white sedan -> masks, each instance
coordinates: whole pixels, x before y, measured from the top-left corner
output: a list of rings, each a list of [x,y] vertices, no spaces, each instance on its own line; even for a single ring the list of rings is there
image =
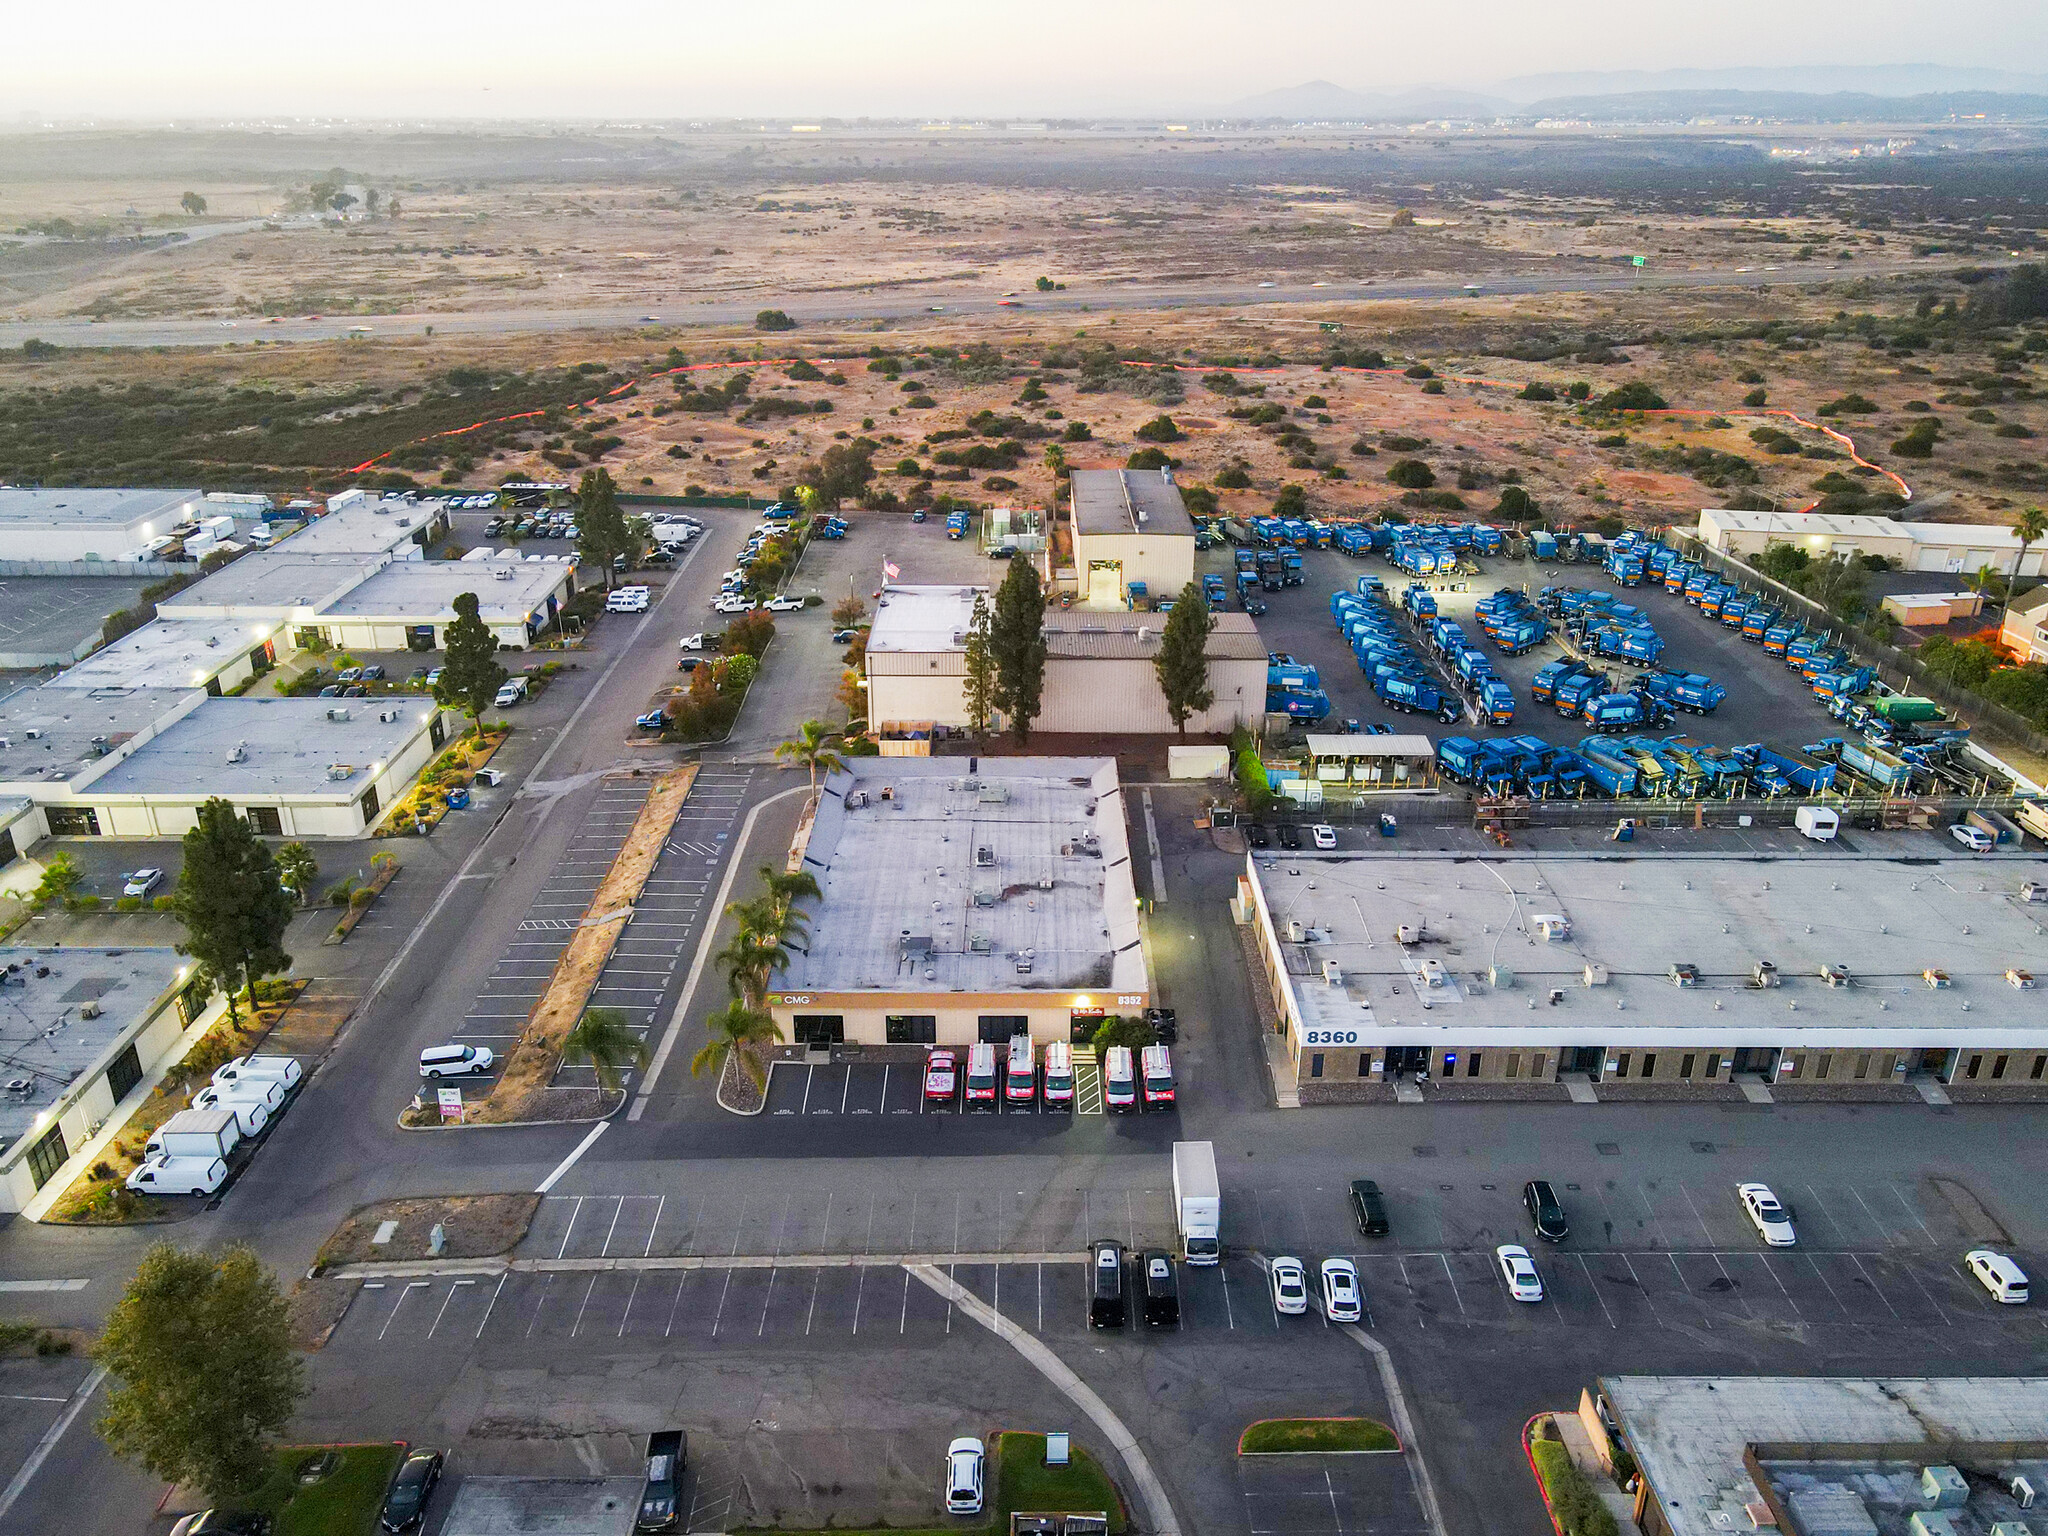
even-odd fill
[[[786,612],[800,611],[807,605],[803,599],[786,595],[779,595],[770,599],[764,606],[768,612]]]
[[[123,892],[124,897],[144,897],[163,879],[163,870],[156,868],[144,868],[136,871],[127,877]]]
[[[1541,1280],[1528,1250],[1520,1245],[1508,1244],[1496,1248],[1496,1260],[1503,1280],[1512,1298],[1519,1302],[1533,1303],[1542,1302],[1544,1293]]]
[[[1305,1270],[1300,1259],[1289,1256],[1279,1256],[1270,1260],[1269,1275],[1273,1305],[1277,1312],[1287,1315],[1301,1315],[1306,1313],[1308,1304]]]
[[[1737,1186],[1738,1196],[1750,1220],[1767,1246],[1788,1247],[1796,1245],[1796,1234],[1790,1217],[1771,1189],[1763,1183],[1744,1183]]]
[[[1340,1323],[1358,1322],[1362,1316],[1362,1298],[1356,1269],[1350,1260],[1338,1258],[1323,1261],[1320,1271],[1323,1311],[1328,1321]]]
[[[1335,850],[1337,846],[1337,837],[1334,827],[1327,824],[1316,824],[1310,829],[1314,847],[1319,850]]]

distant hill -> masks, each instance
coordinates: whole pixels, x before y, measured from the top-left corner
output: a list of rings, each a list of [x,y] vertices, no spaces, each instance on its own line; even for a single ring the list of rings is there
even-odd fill
[[[1493,117],[1514,109],[1512,103],[1503,98],[1447,88],[1424,87],[1393,95],[1355,92],[1322,79],[1246,97],[1220,110],[1231,117],[1294,120],[1419,120],[1443,117]]]
[[[1543,118],[1594,118],[1605,121],[1667,121],[1697,118],[1753,118],[1816,123],[1931,124],[1954,117],[2048,118],[2048,95],[1980,91],[1891,96],[1846,92],[1821,94],[1786,91],[1722,90],[1664,90],[1608,94],[1588,94],[1539,99],[1516,109],[1516,115]]]
[[[1827,95],[1852,92],[1885,97],[1913,97],[1952,92],[2048,93],[2048,74],[1917,64],[1882,66],[1787,66],[1559,73],[1524,76],[1496,82],[1489,91],[1522,104],[1557,98],[1681,91],[1759,91]]]

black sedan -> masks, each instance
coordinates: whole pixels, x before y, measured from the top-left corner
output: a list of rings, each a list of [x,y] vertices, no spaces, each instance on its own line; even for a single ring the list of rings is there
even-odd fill
[[[1264,850],[1271,847],[1271,838],[1266,827],[1262,824],[1254,822],[1246,825],[1246,837],[1251,848]]]
[[[1281,848],[1290,851],[1298,851],[1303,846],[1299,828],[1292,823],[1281,823],[1277,828],[1277,835]]]
[[[405,1460],[388,1490],[380,1516],[380,1526],[386,1532],[404,1532],[418,1527],[421,1523],[433,1490],[442,1475],[445,1460],[442,1451],[413,1451]]]

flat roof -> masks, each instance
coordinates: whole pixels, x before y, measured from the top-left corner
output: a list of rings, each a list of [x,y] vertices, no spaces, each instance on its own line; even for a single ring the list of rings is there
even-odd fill
[[[1744,1464],[1743,1452],[1750,1445],[1925,1447],[1925,1462],[1946,1462],[1955,1443],[2039,1443],[2048,1439],[2048,1379],[2034,1377],[1874,1378],[1699,1376],[1613,1376],[1599,1383],[1675,1536],[1726,1536],[1726,1531],[1753,1529],[1742,1508],[1757,1497],[1756,1482]]]
[[[271,796],[346,801],[360,795],[374,773],[422,730],[435,705],[415,696],[406,698],[206,698],[196,709],[163,730],[93,782],[85,797],[186,795],[240,798]],[[330,776],[330,768],[349,768],[345,776]],[[329,719],[330,712],[346,712],[347,719]]]
[[[965,632],[971,620],[974,595],[988,591],[983,587],[945,584],[886,585],[878,602],[867,645],[867,653],[888,652],[934,653],[962,650]]]
[[[35,1127],[36,1117],[52,1108],[76,1079],[91,1069],[129,1027],[137,1023],[178,979],[178,971],[189,962],[172,948],[81,948],[67,945],[60,949],[0,946],[0,970],[8,979],[0,988],[0,1157]],[[81,1017],[81,1006],[96,1002],[101,1010],[96,1018]]]
[[[630,1477],[526,1478],[464,1474],[441,1523],[441,1536],[630,1536],[638,1513],[644,1478],[637,1474]]]
[[[48,684],[53,688],[76,690],[147,687],[188,688],[203,685],[210,678],[258,647],[271,632],[270,625],[227,619],[157,620],[145,625],[67,668]]]
[[[1135,992],[1149,988],[1138,931],[1124,808],[1113,759],[991,758],[972,776],[959,759],[854,759],[828,779],[803,861],[823,890],[823,900],[799,903],[812,917],[808,953],[797,953],[778,984],[783,990],[983,993],[1074,990]]]
[[[1959,545],[1972,548],[2017,550],[2019,540],[2013,529],[1999,525],[1900,521],[1880,516],[1811,513],[1797,514],[1715,508],[1701,512],[1726,530],[1780,535],[1790,540],[1817,535],[1846,539],[1905,538],[1917,543]]]
[[[252,551],[157,604],[160,617],[221,617],[263,619],[275,623],[309,620],[362,583],[368,576],[390,560],[389,554],[345,554],[301,553],[283,548]]]
[[[2005,972],[2042,966],[2041,909],[2019,899],[2023,881],[2048,879],[2048,860],[1998,857],[1916,860],[1826,854],[1748,855],[1435,854],[1411,848],[1382,854],[1252,854],[1302,1011],[1319,1026],[1375,1027],[1385,1043],[1511,1047],[1571,1035],[1573,1044],[1654,1045],[1693,1030],[1723,1047],[1902,1045],[2048,1046],[2048,987],[2019,990]],[[1752,986],[1751,967],[1761,959],[1776,965],[1781,985]],[[1680,987],[1669,978],[1672,964],[1697,966],[1697,985]],[[1848,986],[1827,985],[1819,971],[1837,963],[1851,972]],[[1284,942],[1290,919],[1320,935],[1302,944]],[[1544,916],[1564,918],[1569,937],[1543,938]],[[1393,940],[1402,925],[1422,929],[1422,942],[1405,946]],[[1325,960],[1337,961],[1343,977],[1335,986],[1321,979]],[[1442,965],[1442,985],[1426,985],[1426,961]],[[1946,972],[1947,985],[1930,987],[1925,970]],[[1513,974],[1505,986],[1488,979],[1493,966]],[[1589,965],[1605,980],[1587,986]]]
[[[1312,733],[1305,736],[1306,750],[1315,757],[1434,759],[1435,750],[1431,739],[1425,735],[1347,733],[1323,734]]]
[[[1079,609],[1046,611],[1043,624],[1049,658],[1082,659],[1151,660],[1161,652],[1167,616],[1151,613],[1125,613]],[[1267,661],[1268,651],[1251,616],[1238,612],[1214,612],[1204,655],[1207,660]]]
[[[39,529],[70,529],[89,524],[103,525],[111,531],[124,531],[143,521],[162,521],[151,537],[167,533],[172,525],[200,514],[203,492],[198,488],[97,488],[0,486],[0,532]],[[126,551],[118,549],[105,552],[108,559]]]
[[[521,621],[544,605],[549,595],[571,577],[575,566],[570,562],[499,559],[463,561],[393,561],[366,577],[362,582],[318,610],[320,619],[383,618],[420,623],[454,619],[453,600],[465,591],[477,594],[480,617],[487,623]]]
[[[179,711],[193,708],[206,695],[193,688],[118,688],[82,690],[47,684],[20,689],[0,701],[0,784],[34,792],[37,786],[59,784],[103,770],[107,758],[131,749],[130,743]]]
[[[1195,527],[1169,470],[1075,469],[1070,475],[1074,523],[1082,536],[1144,534],[1193,537]]]
[[[279,551],[297,554],[381,554],[411,540],[442,514],[444,504],[390,496],[354,502],[311,520],[275,546]]]

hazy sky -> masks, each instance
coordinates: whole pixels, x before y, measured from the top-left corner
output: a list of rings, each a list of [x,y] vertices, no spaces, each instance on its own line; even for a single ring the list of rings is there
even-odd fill
[[[1932,9],[1920,0],[1524,0],[1031,0],[615,0],[596,6],[548,0],[353,0],[347,4],[278,5],[277,0],[102,0],[68,4],[16,0],[7,18],[8,110],[77,115],[228,117],[239,115],[603,116],[1141,114],[1218,103],[1316,78],[1371,92],[1442,83],[1469,86],[1535,72],[1761,65],[1925,63],[2048,72],[2048,5],[2041,0],[1956,0]]]

